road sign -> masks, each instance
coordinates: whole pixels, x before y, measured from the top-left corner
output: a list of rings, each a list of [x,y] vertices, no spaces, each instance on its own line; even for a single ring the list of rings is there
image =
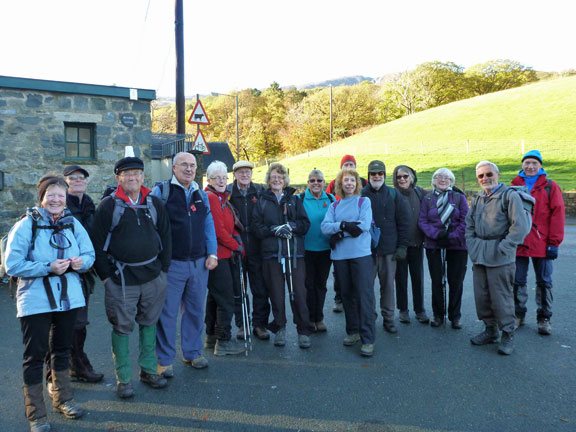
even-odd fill
[[[204,152],[202,153],[206,154],[210,154],[210,151],[208,147],[204,136],[201,130],[198,130],[198,133],[195,139],[192,150]]]
[[[192,124],[205,125],[210,125],[210,122],[207,116],[203,106],[199,99],[196,104],[188,121],[188,123]]]

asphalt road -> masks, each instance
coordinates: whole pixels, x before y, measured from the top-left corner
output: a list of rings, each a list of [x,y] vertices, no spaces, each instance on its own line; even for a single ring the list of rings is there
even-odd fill
[[[254,341],[250,355],[218,358],[207,352],[210,367],[204,370],[194,370],[179,361],[175,362],[175,376],[166,389],[153,390],[135,381],[136,397],[124,402],[116,398],[110,342],[111,328],[105,317],[101,285],[92,299],[87,351],[97,370],[106,374],[104,382],[99,384],[74,383],[75,398],[89,413],[81,420],[65,420],[61,415],[49,412],[53,430],[59,432],[133,431],[176,432],[198,429],[209,431],[347,431],[376,432],[493,431],[576,431],[576,319],[573,308],[576,303],[576,226],[568,226],[555,271],[553,334],[548,338],[537,334],[533,290],[526,325],[517,332],[515,353],[508,357],[497,355],[495,345],[472,347],[468,339],[484,327],[476,320],[470,266],[466,278],[462,309],[464,329],[455,331],[449,327],[435,329],[412,320],[411,324],[398,324],[399,332],[395,335],[385,334],[379,317],[375,355],[370,360],[359,356],[359,345],[348,349],[341,344],[344,336],[344,315],[331,312],[332,300],[325,305],[328,333],[313,336],[311,349],[298,349],[294,325],[288,327],[286,348],[276,348],[272,342]],[[0,289],[0,334],[2,341],[0,352],[0,432],[28,431],[24,413],[21,372],[22,342],[14,303],[3,285]],[[430,284],[426,278],[426,304],[430,314]],[[132,337],[132,352],[137,353],[136,337]],[[532,272],[529,286],[535,286]],[[134,377],[138,371],[134,356]],[[330,280],[329,299],[332,293]]]

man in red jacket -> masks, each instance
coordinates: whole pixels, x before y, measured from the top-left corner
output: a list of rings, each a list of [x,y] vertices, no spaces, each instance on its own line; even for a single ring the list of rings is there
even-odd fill
[[[516,269],[514,286],[515,308],[517,327],[523,325],[527,309],[526,304],[528,298],[527,285],[527,276],[530,256],[534,268],[537,286],[536,293],[538,333],[544,335],[551,335],[550,319],[552,315],[552,285],[553,261],[558,255],[558,248],[564,236],[565,209],[561,190],[557,184],[547,178],[547,172],[542,168],[543,160],[539,150],[531,150],[522,157],[522,168],[517,177],[513,179],[511,185],[526,186],[536,201],[533,211],[533,224],[530,232],[522,244],[517,248]]]

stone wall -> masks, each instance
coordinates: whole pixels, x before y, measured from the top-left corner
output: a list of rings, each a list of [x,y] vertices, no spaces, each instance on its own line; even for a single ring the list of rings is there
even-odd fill
[[[69,94],[44,91],[20,90],[0,88],[0,171],[4,172],[4,188],[0,192],[0,233],[6,232],[27,207],[36,203],[36,184],[40,177],[48,172],[62,172],[63,167],[70,164],[81,165],[90,172],[88,193],[98,202],[107,185],[115,185],[113,170],[114,163],[124,155],[125,146],[134,146],[136,154],[145,160],[145,178],[150,180],[151,168],[149,153],[151,138],[150,102],[146,100],[131,100],[127,98]],[[65,153],[64,122],[96,123],[96,157],[94,161],[84,161],[66,160]],[[120,120],[120,114],[132,113],[136,120],[132,127],[123,125]]]

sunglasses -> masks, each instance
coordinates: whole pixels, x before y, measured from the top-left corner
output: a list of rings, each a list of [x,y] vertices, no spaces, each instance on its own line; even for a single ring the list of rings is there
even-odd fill
[[[309,179],[309,181],[308,179],[309,183],[321,183],[325,180],[321,179]]]
[[[400,180],[401,179],[408,179],[409,177],[409,175],[398,175],[397,174],[396,179]]]
[[[490,178],[494,176],[494,173],[493,172],[489,172],[485,174],[479,174],[477,175],[478,179],[482,179],[486,176],[488,178]]]
[[[379,171],[381,172],[370,172],[369,174],[373,176],[384,176],[384,171]]]
[[[71,180],[84,180],[86,178],[84,174],[73,174],[68,176],[68,178]]]

